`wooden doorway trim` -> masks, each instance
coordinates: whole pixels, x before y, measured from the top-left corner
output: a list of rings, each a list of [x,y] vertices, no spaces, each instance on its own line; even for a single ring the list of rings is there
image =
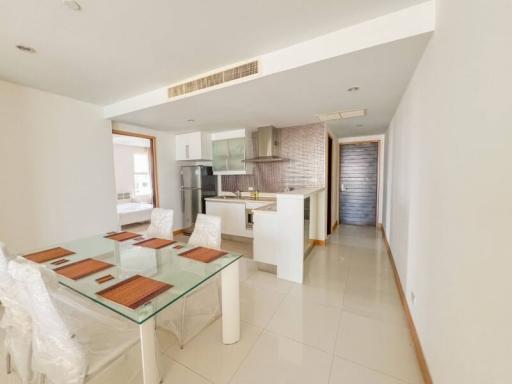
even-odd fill
[[[343,145],[364,144],[377,144],[377,178],[376,195],[375,199],[376,203],[375,218],[375,226],[378,227],[379,225],[379,213],[381,201],[380,200],[380,189],[381,177],[380,173],[381,161],[380,157],[381,153],[381,140],[363,140],[359,141],[352,141],[344,143],[339,143],[338,154],[338,160],[339,166],[338,173],[339,183],[337,192],[340,196],[339,201],[339,205],[338,220],[341,225],[341,203],[342,205],[341,196],[341,174],[342,170],[341,161],[341,153]]]
[[[326,222],[326,235],[328,236],[332,233],[333,229],[332,218],[332,209],[334,204],[333,193],[333,184],[332,179],[334,170],[333,157],[335,145],[334,138],[328,131],[327,136],[327,180],[326,184],[327,188],[327,203]]]
[[[153,196],[153,207],[160,207],[159,200],[158,175],[157,164],[157,156],[156,141],[156,137],[154,136],[131,132],[112,129],[112,134],[119,135],[135,137],[147,139],[150,141],[150,151],[151,169],[151,173]]]

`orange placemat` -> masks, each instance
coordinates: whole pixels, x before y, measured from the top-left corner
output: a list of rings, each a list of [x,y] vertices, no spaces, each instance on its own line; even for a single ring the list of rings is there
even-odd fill
[[[135,276],[120,282],[112,286],[96,293],[99,295],[131,309],[135,309],[172,287],[172,285],[138,275]]]
[[[113,266],[112,264],[102,261],[89,258],[71,264],[54,269],[54,271],[61,275],[74,280],[77,280],[81,278],[86,277],[100,271],[104,270]]]
[[[132,244],[134,245],[155,249],[159,249],[170,245],[176,242],[172,240],[171,240],[156,238],[151,238]]]
[[[113,240],[118,241],[123,241],[138,237],[141,235],[139,234],[133,233],[131,232],[124,231],[116,233],[113,234],[109,234],[103,237]]]
[[[213,261],[222,256],[228,254],[228,252],[208,248],[204,247],[197,247],[190,250],[184,252],[179,255],[198,261],[206,263]]]
[[[54,248],[26,255],[24,257],[31,261],[38,263],[42,263],[59,258],[75,254],[75,252],[66,249],[61,247]]]

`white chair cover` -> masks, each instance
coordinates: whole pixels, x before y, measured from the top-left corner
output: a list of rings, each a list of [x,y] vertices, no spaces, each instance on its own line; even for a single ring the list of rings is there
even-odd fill
[[[29,312],[32,320],[32,371],[45,375],[53,384],[78,384],[83,382],[86,375],[93,375],[122,353],[137,341],[137,328],[126,321],[122,321],[102,311],[92,307],[88,301],[73,294],[65,294],[56,284],[53,272],[42,274],[45,269],[19,258],[9,263],[9,271],[18,290],[24,292],[22,299],[23,304]]]
[[[20,293],[20,300],[24,308],[29,311],[32,321],[33,330],[32,335],[32,367],[36,372],[44,374],[55,384],[79,384],[83,382],[87,367],[86,354],[67,327],[64,321],[56,309],[38,268],[31,264],[13,260],[9,264],[9,271],[15,283],[16,288]]]
[[[172,305],[157,317],[157,325],[162,328],[170,331],[175,334],[179,342],[182,347],[206,327],[218,318],[221,314],[220,286],[218,275],[217,275],[190,292],[177,303]],[[189,244],[211,248],[220,249],[221,245],[221,217],[198,214],[196,219],[195,228],[189,240]]]
[[[191,235],[189,240],[189,244],[198,246],[202,246],[216,249],[220,249],[221,245],[221,218],[217,216],[208,215],[202,214],[198,214],[196,220],[193,233]]]
[[[0,242],[0,294],[3,287],[8,285],[9,279],[9,277],[7,269],[8,261],[8,257],[4,243]]]
[[[8,258],[3,243],[0,243],[0,301],[3,307],[3,315],[0,321],[0,327],[5,331],[4,343],[6,352],[10,354],[12,363],[23,384],[29,383],[32,375],[30,358],[31,356],[32,331],[32,322],[30,316],[19,302],[18,292],[8,272]]]
[[[151,220],[150,225],[146,231],[145,235],[148,237],[154,237],[166,239],[173,240],[173,209],[153,208],[151,215]]]

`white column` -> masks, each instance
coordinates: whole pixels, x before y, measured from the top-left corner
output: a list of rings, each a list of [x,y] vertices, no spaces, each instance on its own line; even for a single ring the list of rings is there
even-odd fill
[[[238,342],[240,339],[240,310],[239,287],[239,262],[238,260],[233,263],[221,271],[222,312],[222,320],[223,342],[225,344],[232,344]]]
[[[140,325],[139,326],[139,331],[141,348],[143,383],[146,384],[157,384],[161,381],[159,375],[156,358],[157,360],[155,337],[155,320],[153,316]]]

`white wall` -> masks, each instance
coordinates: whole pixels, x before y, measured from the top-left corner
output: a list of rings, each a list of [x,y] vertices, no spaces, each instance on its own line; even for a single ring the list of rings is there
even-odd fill
[[[11,251],[27,250],[88,235],[114,230],[117,225],[114,184],[112,148],[110,125],[103,117],[101,108],[86,103],[6,82],[0,80],[0,241],[4,241]]]
[[[160,207],[174,209],[174,228],[178,229],[182,228],[182,221],[179,173],[179,166],[175,159],[175,134],[169,132],[159,131],[147,128],[117,122],[113,122],[112,127],[117,130],[144,134],[156,137],[157,171],[159,190],[159,197]]]
[[[338,155],[340,150],[339,144],[357,143],[360,142],[376,141],[379,143],[378,148],[379,153],[378,166],[378,183],[377,206],[377,223],[381,224],[383,223],[384,197],[384,182],[385,162],[386,144],[385,135],[371,135],[367,136],[362,136],[343,138],[338,139],[337,152],[338,150]],[[338,184],[338,189],[337,193],[339,198],[340,189],[340,184]],[[339,183],[339,172],[340,170],[338,166],[338,172],[337,177]],[[337,214],[339,217],[339,209]],[[339,156],[338,157],[338,164],[339,162]]]
[[[510,20],[512,5],[511,0],[475,1],[453,0],[437,0],[437,28],[412,79],[389,128],[385,220],[385,227],[433,379],[436,384],[511,383],[510,358],[512,354],[512,311],[510,295],[512,291],[512,250],[510,239],[512,216],[512,127],[511,123],[512,101],[512,24]],[[410,299],[411,291],[417,296],[415,306]]]

